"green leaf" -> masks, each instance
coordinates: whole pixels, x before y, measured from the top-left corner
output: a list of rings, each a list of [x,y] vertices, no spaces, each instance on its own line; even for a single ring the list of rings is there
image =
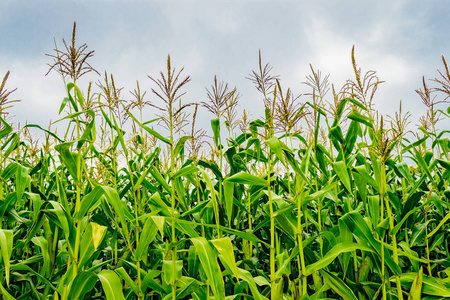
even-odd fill
[[[224,190],[225,208],[229,224],[230,224],[231,227],[232,222],[231,218],[232,218],[233,207],[233,203],[234,197],[233,198],[234,188],[234,183],[227,180],[225,180],[223,184]]]
[[[423,138],[407,146],[402,149],[402,153],[408,152],[410,149],[414,149],[418,147],[420,145],[426,142],[426,141],[429,137],[428,135]]]
[[[57,140],[61,143],[65,142],[59,138],[56,134],[48,130],[47,130],[36,124],[28,124],[23,127],[23,128],[27,128],[32,127],[37,128],[43,131],[51,136]],[[0,133],[0,139],[1,137],[1,131]]]
[[[31,239],[31,240],[34,244],[40,247],[42,256],[43,256],[43,265],[41,271],[42,276],[47,277],[50,273],[51,272],[50,267],[50,257],[48,249],[48,241],[42,236],[36,236]]]
[[[331,140],[336,149],[340,149],[341,147],[340,145],[344,146],[345,142],[342,131],[343,130],[339,127],[341,126],[335,126],[331,128],[329,133],[329,137]]]
[[[84,114],[88,114],[93,118],[95,118],[95,112],[92,110],[84,110],[86,111],[81,111],[70,114],[65,117],[62,118],[52,123],[54,124],[64,120],[71,119],[73,119],[79,116]]]
[[[4,153],[3,156],[5,157],[9,157],[9,156],[13,151],[17,149],[19,145],[20,135],[16,132],[10,136],[6,142],[2,145],[1,150],[2,150],[10,143],[9,147],[7,149]]]
[[[122,226],[120,227],[123,232],[123,236],[127,239],[129,244],[130,244],[129,240],[130,238],[128,230],[128,224],[125,217],[125,209],[129,209],[128,208],[127,206],[122,204],[121,200],[120,200],[118,192],[113,188],[108,186],[101,186],[104,192],[105,198],[113,207],[115,212],[117,215],[120,221]]]
[[[245,172],[240,172],[229,177],[224,181],[227,181],[242,184],[256,185],[263,186],[267,186],[267,181],[259,177],[249,174]]]
[[[69,172],[70,176],[71,175],[77,184],[79,181],[77,171],[77,159],[78,155],[77,153],[73,153],[70,151],[70,147],[72,146],[74,142],[66,142],[68,143],[63,143],[55,146],[55,151],[56,149],[59,153],[62,161]]]
[[[338,220],[339,234],[339,240],[341,243],[348,242],[353,242],[353,236],[351,232],[348,228],[344,221],[341,219]],[[349,265],[350,257],[350,253],[343,253],[339,258],[341,265],[343,269],[344,276],[346,276]]]
[[[215,295],[216,299],[225,300],[225,294],[223,277],[217,260],[217,256],[215,252],[206,239],[202,237],[198,237],[191,239],[197,251],[198,256],[204,271],[207,277],[214,295]]]
[[[400,162],[402,163],[398,163],[395,165],[395,169],[398,170],[398,171],[401,176],[398,176],[405,178],[408,182],[412,182],[412,179],[413,181],[408,165],[404,162]]]
[[[239,278],[239,274],[235,259],[233,248],[233,246],[229,237],[223,237],[225,238],[214,239],[216,240],[211,240],[211,242],[225,261],[230,268],[233,274],[236,278],[237,279]]]
[[[81,268],[85,266],[89,261],[89,260],[93,255],[95,251],[95,249],[93,241],[92,224],[94,223],[89,223],[86,228],[81,238],[80,248],[79,261],[79,268]]]
[[[99,107],[104,119],[109,126],[111,128],[117,131],[122,130],[118,128],[114,125],[112,123],[110,119],[103,109],[102,106],[102,104],[100,102],[100,96],[102,95],[99,95],[99,104],[98,108]]]
[[[135,255],[136,262],[142,260],[142,257],[145,252],[145,251],[149,246],[156,236],[158,229],[158,228],[155,223],[151,217],[148,217],[145,222],[144,228],[142,230],[142,234],[141,232],[139,243],[136,248]]]
[[[267,298],[260,294],[260,293],[256,285],[255,279],[252,276],[249,271],[239,268],[238,267],[239,274],[239,278],[246,282],[247,282],[248,285],[252,293],[254,299],[259,300],[267,300]]]
[[[80,221],[86,214],[90,209],[95,208],[98,201],[100,200],[104,193],[104,190],[99,186],[97,186],[89,193],[83,197],[81,201],[81,205],[79,211],[74,216],[74,220],[76,221]]]
[[[336,257],[342,253],[351,252],[357,250],[361,250],[371,252],[375,252],[371,248],[362,244],[358,244],[350,242],[344,242],[336,245],[325,254],[321,259],[314,263],[307,266],[305,272],[307,277],[316,271],[322,269],[329,265]]]
[[[177,286],[179,287],[177,290],[177,299],[182,299],[190,295],[197,290],[200,286],[204,285],[205,284],[201,282],[190,277],[182,276],[179,278],[177,282]]]
[[[354,110],[348,115],[348,118],[357,122],[364,124],[369,127],[372,128],[373,126],[373,119],[369,118],[370,117],[365,116]]]
[[[181,278],[183,265],[183,261],[181,260],[176,260],[175,263],[175,268],[173,266],[173,261],[171,260],[163,260],[162,265],[162,270],[164,277],[163,277],[166,284],[171,284],[176,283],[177,279]],[[175,269],[175,274],[173,273],[174,269]]]
[[[112,206],[122,225],[120,227],[126,240],[129,242],[128,223],[127,223],[125,215],[131,215],[128,210],[128,207],[121,202],[118,192],[114,188],[107,186],[98,186],[82,199],[80,209],[74,217],[75,221],[81,220],[88,210],[90,209],[104,196],[106,201]]]
[[[60,108],[58,114],[62,114],[60,113],[62,112],[69,101],[69,98],[67,97],[65,97],[61,103]]]
[[[299,299],[302,300],[311,300],[311,299],[308,294],[303,294],[301,298]]]
[[[150,270],[145,276],[142,281],[142,283],[141,292],[144,293],[147,288],[148,287],[149,287],[153,290],[157,291],[164,294],[164,290],[160,284],[160,281],[155,279],[155,277],[159,277],[161,272],[162,271],[154,270]]]
[[[86,127],[80,139],[77,144],[77,149],[81,149],[84,143],[87,141],[90,143],[94,143],[96,138],[95,123],[95,119],[92,119],[92,120]]]
[[[433,177],[429,168],[421,153],[415,149],[414,148],[415,157],[419,166],[425,173],[429,178],[429,179],[433,181]]]
[[[0,116],[0,120],[4,127],[1,131],[0,129],[0,139],[2,139],[12,132],[13,130],[12,126],[1,117]]]
[[[449,212],[430,233],[427,234],[427,237],[428,239],[432,237],[443,225],[447,223],[447,222],[450,218],[450,212]]]
[[[333,167],[336,173],[343,184],[347,190],[348,191],[351,193],[351,189],[350,180],[348,172],[347,167],[344,161],[339,161],[334,163],[333,162]]]
[[[194,166],[187,166],[182,168],[172,175],[172,178],[175,179],[179,177],[188,175],[199,171],[198,167]]]
[[[441,166],[447,170],[450,170],[450,162],[442,159],[437,159],[437,160]]]
[[[414,300],[418,300],[422,299],[422,288],[423,274],[423,270],[422,266],[417,274],[417,275],[412,284],[409,295],[409,299]]]
[[[77,275],[70,286],[69,294],[68,295],[68,299],[72,299],[76,300],[79,299],[83,299],[85,294],[91,291],[97,282],[98,278],[96,274],[92,272],[88,271],[81,271],[81,272],[77,274]]]
[[[103,270],[97,275],[100,280],[107,299],[108,300],[125,300],[125,298],[123,294],[122,285],[118,276],[114,271],[108,270]]]
[[[158,170],[154,167],[150,167],[152,168],[149,168],[149,171],[153,177],[153,178],[157,180],[166,191],[170,194],[171,194],[171,188],[169,185]]]
[[[156,131],[151,128],[148,127],[138,121],[128,110],[125,106],[125,105],[122,104],[123,107],[127,113],[133,120],[135,122],[146,131],[157,138],[165,143],[170,145],[170,141],[164,137]]]
[[[52,282],[51,282],[40,274],[28,266],[23,263],[17,263],[19,264],[11,265],[11,270],[18,271],[26,271],[34,275],[39,278],[39,279],[53,290],[57,292],[59,291],[53,286]]]
[[[450,284],[445,283],[445,282],[438,278],[422,275],[422,299],[424,295],[428,295],[448,298],[450,294]],[[418,273],[405,273],[400,276],[401,285],[404,286],[413,288],[412,286],[414,282],[418,275]],[[390,279],[391,282],[395,282],[397,277],[392,276]]]
[[[10,258],[12,253],[13,245],[13,231],[11,230],[0,229],[0,251],[3,263],[5,267],[6,277],[6,282],[8,287],[9,287],[10,277]]]
[[[353,98],[347,98],[347,100],[360,108],[365,111],[369,111],[368,110],[364,105],[365,104],[363,104],[357,100]]]
[[[287,165],[286,164],[283,154],[282,147],[280,140],[276,137],[275,136],[271,138],[267,140],[266,139],[266,143],[275,154],[276,156],[280,161],[283,165]]]
[[[381,247],[381,243],[376,240],[373,236],[371,231],[362,217],[358,212],[351,212],[343,216],[342,219],[353,233],[356,238],[364,240],[373,248],[380,257],[382,252]],[[399,275],[401,274],[401,270],[399,266],[395,263],[391,257],[390,253],[386,250],[384,250],[384,259],[386,264],[391,270],[394,274]]]
[[[324,277],[326,283],[330,285],[333,290],[343,298],[341,299],[348,300],[357,300],[356,296],[355,295],[351,289],[339,278],[331,273],[329,273],[323,270],[320,270],[320,274]]]
[[[75,93],[77,97],[79,103],[82,108],[84,107],[84,99],[81,91],[78,86],[74,85]]]
[[[116,129],[118,128],[121,130],[116,130],[117,134],[116,139],[118,139],[122,147],[125,157],[128,157],[128,148],[126,145],[126,143],[124,137],[125,132],[120,128],[119,127],[115,117],[114,114],[111,114],[112,119],[114,122],[115,127]]]
[[[216,191],[210,177],[206,171],[202,169],[199,169],[199,170],[202,174],[202,176],[211,194],[211,200],[214,208],[215,214],[217,209],[218,212],[218,205],[216,201]],[[218,217],[217,215],[216,217]]]
[[[16,183],[15,181],[16,193],[17,201],[21,200],[23,196],[25,190],[28,184],[28,169],[23,166],[19,164],[17,164],[16,173]]]
[[[220,149],[219,147],[220,139],[220,120],[217,118],[211,120],[211,124],[213,131],[214,138],[214,142],[217,148]]]
[[[119,277],[123,279],[126,283],[133,291],[136,295],[140,295],[139,294],[138,286],[136,284],[123,267],[120,267],[115,270]]]
[[[51,205],[54,208],[43,211],[46,212],[48,211],[49,214],[53,213],[55,214],[57,219],[55,221],[56,224],[63,229],[63,232],[66,239],[69,243],[70,250],[73,249],[75,242],[75,237],[74,226],[73,221],[64,209],[60,203],[53,201],[48,201],[47,203]],[[50,218],[53,216],[49,215],[47,216]]]

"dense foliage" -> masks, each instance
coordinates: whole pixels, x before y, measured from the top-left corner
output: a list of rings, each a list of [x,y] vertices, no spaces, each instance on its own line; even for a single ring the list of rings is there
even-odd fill
[[[313,67],[305,82],[312,92],[300,98],[282,89],[278,76],[272,76],[270,66],[263,64],[260,54],[258,68],[249,77],[261,93],[265,111],[265,118],[250,120],[245,111],[237,117],[238,92],[215,78],[205,97],[208,101],[196,104],[182,102],[183,90],[190,79],[174,69],[168,56],[166,70],[150,80],[154,87],[150,97],[137,86],[128,101],[110,74],[97,84],[98,91],[90,84],[84,93],[77,85],[80,77],[94,69],[87,63],[94,52],[87,52],[87,46],[75,47],[75,25],[72,40],[63,50],[56,49],[50,69],[59,72],[66,82],[67,94],[62,103],[60,124],[68,124],[62,135],[34,124],[15,129],[5,120],[11,94],[6,89],[6,75],[0,89],[1,110],[0,193],[0,288],[4,299],[377,299],[437,299],[450,297],[450,164],[448,131],[437,131],[436,123],[450,113],[439,109],[450,95],[450,75],[444,58],[444,70],[433,82],[437,87],[429,88],[424,80],[422,89],[417,91],[428,109],[416,133],[408,133],[408,115],[400,111],[392,117],[383,119],[372,107],[375,91],[381,82],[373,70],[362,74],[351,51],[355,76],[337,92]],[[213,138],[195,127],[196,111],[203,108],[214,114],[211,124]],[[45,143],[39,143],[29,130],[39,130],[45,134]],[[144,121],[146,109],[150,109],[152,117]]]

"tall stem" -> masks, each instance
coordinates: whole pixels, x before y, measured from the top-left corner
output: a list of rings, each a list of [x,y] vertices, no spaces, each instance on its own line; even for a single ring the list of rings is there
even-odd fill
[[[169,111],[170,133],[170,169],[169,171],[171,183],[171,214],[172,220],[171,224],[172,230],[172,241],[173,245],[172,256],[172,273],[174,277],[176,273],[177,247],[176,242],[175,219],[175,208],[176,204],[175,193],[175,186],[173,181],[172,183],[172,176],[174,173],[175,166],[174,153],[174,149],[173,145],[174,141],[173,132],[173,123],[172,106],[172,102],[169,98]],[[176,278],[173,278],[171,283],[172,287],[172,299],[176,300]]]

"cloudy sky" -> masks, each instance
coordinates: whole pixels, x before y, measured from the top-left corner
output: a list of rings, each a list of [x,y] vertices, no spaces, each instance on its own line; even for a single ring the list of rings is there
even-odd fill
[[[185,101],[207,101],[205,88],[212,84],[214,75],[238,89],[241,94],[240,109],[249,109],[254,118],[262,115],[261,98],[249,80],[245,79],[258,64],[258,49],[262,51],[263,61],[272,64],[274,75],[280,75],[283,87],[291,87],[295,94],[309,93],[308,87],[302,83],[310,73],[309,64],[324,74],[330,74],[330,80],[338,89],[352,76],[351,49],[355,44],[357,64],[363,71],[376,70],[380,79],[387,81],[379,87],[375,100],[376,107],[384,114],[391,114],[397,109],[401,99],[404,108],[411,111],[414,125],[425,109],[414,90],[421,87],[422,75],[427,79],[437,77],[437,69],[442,69],[441,54],[450,59],[450,2],[445,0],[375,1],[347,0],[288,1],[242,0],[205,1],[107,0],[42,0],[38,1],[2,0],[0,4],[0,77],[10,69],[11,73],[7,89],[19,88],[12,96],[22,100],[13,110],[14,122],[27,122],[46,126],[50,119],[58,120],[58,109],[64,94],[64,85],[58,74],[54,73],[44,76],[52,59],[44,55],[53,51],[53,37],[61,48],[61,39],[70,40],[73,21],[77,21],[77,44],[87,43],[90,50],[96,50],[90,64],[101,73],[107,71],[115,76],[116,84],[124,87],[126,98],[138,79],[142,89],[149,90],[154,86],[146,75],[156,76],[165,66],[165,59],[169,53],[176,68],[185,67],[185,74],[193,77],[186,89]],[[100,77],[91,73],[84,79],[98,81]],[[150,111],[148,119],[155,118]],[[148,101],[154,97],[148,93]],[[206,111],[202,115],[209,117]]]

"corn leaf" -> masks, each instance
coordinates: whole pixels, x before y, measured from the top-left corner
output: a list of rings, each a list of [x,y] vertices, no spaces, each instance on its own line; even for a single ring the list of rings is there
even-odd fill
[[[245,172],[241,172],[227,178],[225,181],[234,182],[234,183],[243,184],[254,185],[265,186],[267,185],[267,181],[259,177],[249,174]]]
[[[75,300],[80,299],[84,299],[84,295],[89,292],[93,289],[98,280],[98,278],[96,274],[92,272],[88,271],[81,271],[81,272],[77,274],[77,275],[70,286],[69,294],[68,295],[68,299],[73,299]]]
[[[226,262],[227,264],[230,268],[237,280],[239,278],[239,274],[235,259],[232,242],[231,241],[229,237],[225,237],[223,238],[222,238],[211,240],[211,242]]]
[[[143,227],[142,232],[140,235],[140,239],[135,252],[135,257],[136,261],[138,261],[142,260],[142,257],[146,250],[154,239],[155,238],[158,231],[158,227],[157,226],[151,217],[148,217],[145,222],[144,229]]]
[[[6,276],[6,280],[7,286],[9,286],[10,280],[10,260],[12,252],[13,246],[13,231],[11,230],[0,229],[0,251],[2,260],[5,268]]]
[[[357,250],[361,250],[371,252],[375,252],[371,248],[362,244],[358,244],[349,242],[342,242],[344,243],[337,244],[324,255],[323,258],[312,264],[309,264],[306,268],[305,275],[308,276],[314,272],[318,270],[322,269],[329,265],[336,257],[342,253],[351,252]]]
[[[108,270],[103,270],[97,275],[100,280],[107,300],[125,300],[122,289],[122,285],[118,276],[114,271]]]
[[[330,285],[332,289],[342,297],[342,299],[347,300],[357,300],[356,296],[355,295],[351,289],[339,278],[331,273],[327,272],[323,270],[320,270],[320,274],[324,277],[326,283]]]
[[[216,299],[224,300],[225,298],[224,282],[217,259],[217,255],[206,239],[202,237],[198,237],[196,238],[192,238],[191,240],[196,248],[199,259],[210,284],[211,289]]]

